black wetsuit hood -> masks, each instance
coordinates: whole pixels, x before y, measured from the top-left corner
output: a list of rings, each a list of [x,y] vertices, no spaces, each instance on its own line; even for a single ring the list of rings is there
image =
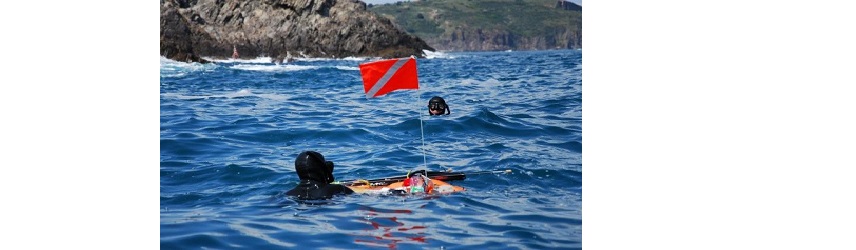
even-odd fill
[[[430,112],[430,109],[440,109],[444,111],[446,116],[450,114],[450,110],[448,106],[443,98],[438,96],[434,96],[429,100],[428,105],[429,111],[429,115],[435,115]]]
[[[319,153],[312,151],[305,151],[298,155],[297,159],[295,161],[295,169],[300,180],[309,180],[326,183],[334,182],[334,178],[332,174],[333,168],[333,162],[324,160],[326,159]]]
[[[296,196],[301,199],[324,199],[331,198],[333,195],[341,193],[347,194],[354,193],[350,188],[337,184],[329,184],[335,180],[332,174],[334,166],[333,162],[325,160],[322,154],[312,151],[307,151],[300,153],[295,161],[295,169],[300,180],[299,185],[286,193],[288,195]]]

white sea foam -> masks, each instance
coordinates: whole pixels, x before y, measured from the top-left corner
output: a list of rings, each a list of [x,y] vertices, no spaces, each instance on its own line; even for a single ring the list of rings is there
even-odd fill
[[[252,59],[231,59],[233,58],[222,59],[207,57],[202,57],[202,59],[212,62],[217,63],[224,63],[247,64],[274,64],[278,65],[283,64],[290,64],[288,63],[275,63],[272,57],[259,57]],[[355,57],[333,58],[313,57],[309,57],[305,55],[301,54],[301,56],[292,58],[296,61],[312,62],[323,61],[357,61],[355,62],[380,60],[382,58],[376,57]],[[162,64],[164,60],[171,62],[178,63],[183,63],[164,58],[165,57],[161,56]],[[439,53],[443,56],[446,54]]]
[[[339,69],[340,70],[357,71],[360,69],[358,67],[344,66],[336,66],[335,68]]]
[[[307,66],[301,65],[281,64],[277,64],[273,65],[269,64],[268,65],[248,64],[240,64],[236,65],[230,66],[230,68],[235,69],[253,71],[276,72],[283,72],[294,71],[309,70],[318,69],[322,66]]]
[[[426,50],[423,50],[423,52],[426,58],[431,59],[439,58],[446,59],[455,59],[455,57],[447,54],[443,52],[434,52]]]
[[[350,61],[363,61],[370,60],[373,58],[367,57],[346,57],[341,59],[341,60]]]
[[[273,94],[257,94],[248,89],[242,89],[234,93],[228,93],[221,96],[223,97],[232,98],[253,96],[262,98],[267,99],[275,100],[279,101],[288,99],[288,97],[283,95]]]
[[[233,69],[253,71],[272,72],[286,72],[308,70],[314,70],[324,68],[335,68],[340,70],[351,71],[358,71],[360,68],[353,66],[315,66],[299,65],[285,64],[267,65],[245,64],[234,65],[229,67]]]
[[[366,57],[354,57],[334,58],[316,58],[308,57],[306,58],[295,58],[295,60],[304,61],[311,61],[309,62],[318,61],[363,61],[374,60],[378,58]]]
[[[212,62],[221,63],[232,63],[257,64],[261,64],[272,63],[273,59],[270,57],[259,57],[252,59],[234,59],[230,58],[226,59],[218,59],[206,57],[201,57],[204,59]]]
[[[161,77],[181,77],[191,72],[215,70],[219,66],[212,64],[205,64],[193,62],[181,62],[165,58],[166,57],[160,56],[160,73]]]
[[[214,98],[234,98],[254,96],[256,97],[278,101],[286,100],[290,97],[284,95],[274,94],[257,94],[248,89],[243,89],[233,92],[228,92],[223,94],[213,95],[186,95],[175,93],[163,93],[161,97],[178,99],[185,100],[194,100]]]
[[[177,69],[181,68],[188,69],[202,69],[206,68],[207,64],[198,63],[194,62],[182,62],[169,59],[162,56],[161,55],[160,60],[161,69]]]

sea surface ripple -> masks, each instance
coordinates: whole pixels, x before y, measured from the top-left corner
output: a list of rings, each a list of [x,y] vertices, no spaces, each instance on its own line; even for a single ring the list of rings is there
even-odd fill
[[[211,64],[186,63],[160,59],[160,232],[162,249],[276,249],[280,248],[385,249],[577,249],[581,248],[582,160],[582,52],[577,50],[435,53],[417,60],[420,89],[395,91],[379,98],[366,98],[358,65],[374,58],[306,59],[286,64],[274,64],[265,58],[250,60],[217,60]],[[451,182],[467,189],[462,193],[425,197],[361,195],[339,196],[327,201],[299,202],[282,195],[299,181],[294,170],[294,158],[303,150],[316,150],[335,163],[335,175],[338,180],[404,175],[408,170],[422,168],[468,172],[509,169],[512,173],[469,175],[466,180]],[[431,96],[442,96],[450,106],[451,116],[427,116],[426,105]]]

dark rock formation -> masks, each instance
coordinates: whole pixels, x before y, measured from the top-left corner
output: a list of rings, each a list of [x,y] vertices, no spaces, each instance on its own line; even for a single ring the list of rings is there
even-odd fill
[[[421,39],[399,30],[388,20],[366,10],[365,2],[353,0],[161,0],[161,55],[177,61],[204,61],[200,57],[227,58],[232,55],[234,45],[242,58],[253,58],[266,55],[277,61],[285,59],[287,55],[317,57],[377,56],[386,58],[414,56],[421,57],[424,50],[434,50]]]
[[[192,43],[193,35],[187,21],[178,13],[178,9],[174,8],[164,8],[163,2],[161,8],[161,36],[160,51],[161,55],[177,61],[196,62],[205,62],[205,60],[200,58],[194,51]]]

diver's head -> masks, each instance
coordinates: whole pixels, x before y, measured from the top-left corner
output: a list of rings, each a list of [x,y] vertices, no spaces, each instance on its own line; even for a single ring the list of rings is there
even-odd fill
[[[442,115],[445,113],[446,115],[450,114],[450,112],[449,108],[444,99],[438,96],[434,96],[429,100],[428,105],[429,111],[429,115]]]
[[[320,153],[313,151],[304,151],[298,155],[295,161],[295,169],[300,180],[312,180],[326,183],[330,183],[334,181],[334,178],[332,174],[334,165],[332,161],[326,161],[324,157]]]
[[[403,185],[407,193],[414,194],[418,194],[423,193],[425,194],[430,193],[433,189],[433,183],[428,177],[423,175],[420,173],[416,173],[411,175],[404,181]]]

